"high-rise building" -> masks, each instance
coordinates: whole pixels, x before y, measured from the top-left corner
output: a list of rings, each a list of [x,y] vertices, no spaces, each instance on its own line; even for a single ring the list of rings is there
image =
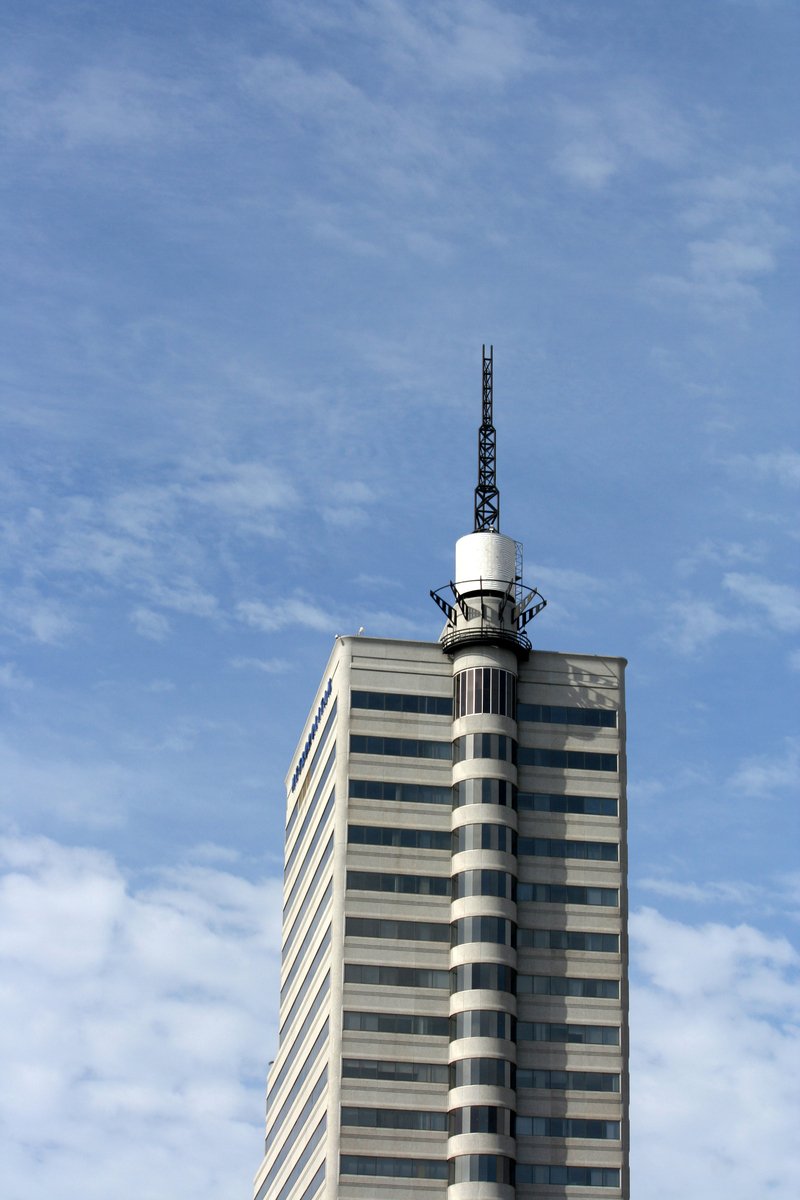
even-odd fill
[[[525,627],[545,602],[522,582],[519,544],[500,533],[492,404],[492,356],[483,354],[483,404],[474,530],[456,543],[454,582],[433,594],[447,621],[439,643],[338,636],[287,775],[284,907],[278,1051],[268,1077],[266,1152],[255,1181],[255,1200],[501,1200],[558,1197],[628,1199],[626,843],[624,659],[533,650]]]

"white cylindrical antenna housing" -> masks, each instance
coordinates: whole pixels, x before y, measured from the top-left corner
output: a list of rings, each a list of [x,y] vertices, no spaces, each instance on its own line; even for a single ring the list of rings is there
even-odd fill
[[[515,581],[516,571],[516,541],[493,530],[465,535],[456,541],[455,560],[455,582],[461,595],[466,597],[480,593],[493,593],[504,594]]]

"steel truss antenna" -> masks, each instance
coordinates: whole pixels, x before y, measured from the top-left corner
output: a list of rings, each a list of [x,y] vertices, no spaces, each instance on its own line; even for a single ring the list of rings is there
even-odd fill
[[[482,422],[478,436],[478,482],[475,492],[475,532],[490,531],[499,532],[499,493],[496,480],[496,433],[493,423],[493,345],[487,357],[485,344],[482,349]]]

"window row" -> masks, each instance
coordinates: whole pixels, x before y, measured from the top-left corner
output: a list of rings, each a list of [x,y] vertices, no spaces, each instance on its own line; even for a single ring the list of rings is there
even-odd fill
[[[449,1085],[450,1089],[466,1086],[479,1085],[515,1089],[515,1066],[505,1059],[487,1057],[460,1059],[449,1065]]]
[[[270,1167],[267,1178],[267,1191],[278,1175],[287,1157],[294,1149],[308,1124],[312,1112],[327,1087],[327,1079],[328,1073],[326,1065],[299,1114],[284,1138],[282,1147]]]
[[[589,931],[554,929],[518,929],[518,946],[561,951],[582,951],[619,954],[619,935]]]
[[[451,850],[452,835],[449,831],[429,830],[410,828],[398,828],[383,826],[376,827],[350,824],[348,828],[348,843],[358,845],[385,846],[403,848],[441,850]]]
[[[618,843],[531,837],[519,837],[518,842],[518,853],[520,857],[527,856],[554,857],[589,860],[618,862]]]
[[[452,1137],[467,1133],[487,1133],[511,1137],[515,1137],[515,1115],[513,1111],[505,1107],[489,1105],[473,1105],[451,1110],[449,1114],[448,1127],[448,1135]]]
[[[288,840],[303,805],[304,798],[326,746],[329,737],[336,727],[337,700],[334,700],[324,728],[316,743],[314,753],[295,801],[295,805],[288,820],[285,835]],[[302,772],[313,744],[312,734],[308,739],[301,754],[292,777],[291,789],[293,793]]]
[[[516,1179],[517,1185],[536,1184],[620,1188],[620,1169],[579,1166],[538,1165],[517,1163]]]
[[[268,1140],[276,1138],[287,1118],[299,1093],[313,1070],[328,1041],[329,1024],[327,1018],[324,1024],[296,1075],[295,1080],[285,1098],[275,1119],[271,1121],[271,1104],[266,1115],[268,1120],[267,1136]],[[277,1093],[284,1079],[288,1077],[289,1067],[284,1063],[285,1071],[283,1067],[273,1086],[271,1082],[268,1096],[268,1104]],[[293,1058],[303,1046],[302,1036],[293,1044],[292,1053]]]
[[[344,969],[344,982],[373,986],[374,985],[396,987],[447,989],[450,982],[447,971],[398,966],[346,963]]]
[[[616,817],[618,812],[618,799],[607,797],[585,796],[532,792],[518,793],[518,807],[520,811],[528,811],[605,816]]]
[[[516,719],[516,677],[510,672],[496,668],[474,667],[458,673],[454,679],[454,714],[456,718],[474,714],[491,713]]]
[[[287,1200],[294,1190],[297,1182],[303,1171],[320,1144],[326,1132],[327,1124],[327,1116],[323,1115],[319,1123],[307,1142],[303,1150],[297,1158],[295,1165],[280,1190],[275,1197],[275,1200]],[[267,1193],[266,1180],[256,1195],[256,1200],[263,1200]],[[311,1191],[307,1190],[306,1195],[314,1195]]]
[[[448,1069],[447,1065],[410,1061],[389,1061],[366,1059],[342,1058],[342,1079],[379,1080],[431,1084],[446,1084],[448,1080]]]
[[[354,1127],[402,1130],[446,1131],[448,1125],[448,1116],[446,1112],[411,1109],[393,1109],[343,1106],[341,1112],[341,1123],[343,1127]]]
[[[620,985],[618,980],[559,976],[519,975],[517,982],[517,995],[527,994],[607,999],[619,999]]]
[[[449,925],[445,922],[434,922],[407,920],[395,920],[376,918],[352,917],[347,916],[345,927],[346,936],[415,941],[448,942],[450,938]]]
[[[414,784],[386,781],[351,779],[349,783],[349,795],[353,798],[378,800],[394,802],[451,805],[451,788],[446,786]]]
[[[350,752],[374,755],[434,759],[450,762],[452,755],[452,742],[424,739],[417,739],[351,734],[350,741]]]
[[[517,1116],[517,1136],[543,1136],[557,1138],[568,1138],[620,1140],[620,1122],[595,1119],[552,1117],[533,1117]]]
[[[505,780],[490,778],[474,778],[461,781],[452,787],[452,806],[456,808],[469,804],[491,804],[516,808],[516,786]]]
[[[282,948],[282,958],[286,958],[302,925],[303,917],[315,897],[316,891],[322,879],[327,873],[333,852],[334,837],[332,831],[328,841],[311,879],[306,888]]]
[[[451,716],[453,709],[452,699],[448,697],[409,694],[355,691],[351,691],[351,708],[418,714]]]
[[[304,816],[292,849],[285,861],[284,878],[289,875],[299,852],[302,846],[303,840],[310,824],[316,813],[318,805],[336,761],[336,748],[334,744],[309,804],[304,809]],[[298,799],[297,812],[303,807]]]
[[[340,1160],[340,1171],[343,1175],[444,1180],[448,1179],[448,1165],[446,1160],[390,1157],[377,1157],[342,1154]]]
[[[348,890],[376,891],[414,895],[450,896],[450,878],[446,876],[425,876],[395,873],[384,873],[348,870],[346,886]]]
[[[590,887],[578,885],[556,884],[518,883],[517,898],[519,902],[529,902],[563,904],[571,904],[588,906],[619,907],[619,889],[612,888]]]
[[[520,702],[518,706],[517,719],[521,721],[577,725],[608,728],[617,728],[617,710],[609,709],[585,708],[525,703]]]
[[[509,1157],[489,1154],[470,1154],[456,1156],[449,1160],[449,1185],[465,1182],[491,1182],[513,1186],[515,1179],[515,1161]]]
[[[307,961],[307,952],[315,936],[322,921],[327,914],[327,904],[332,894],[332,879],[323,895],[322,899],[306,934],[283,984],[280,990],[280,1003],[282,1004],[288,995],[299,972]],[[315,960],[318,966],[319,958],[319,950]]]
[[[472,733],[457,738],[452,742],[454,763],[475,759],[487,759],[516,763],[517,759],[517,742],[512,738],[505,735],[493,733]]]
[[[329,926],[311,962],[308,966],[302,982],[299,987],[288,1013],[281,1023],[280,1033],[283,1039],[291,1028],[295,1018],[301,1009],[306,995],[315,978],[317,972],[330,947],[331,941],[331,926]]]
[[[508,853],[515,855],[517,846],[517,833],[505,825],[492,823],[472,823],[458,827],[452,833],[452,853],[455,854],[473,850],[491,850]]]
[[[363,1012],[348,1010],[344,1012],[343,1026],[345,1030],[364,1032],[375,1032],[414,1036],[434,1036],[447,1037],[449,1032],[449,1018],[406,1013]]]
[[[528,1041],[593,1045],[602,1045],[619,1046],[619,1027],[572,1024],[518,1021],[517,1030],[517,1043]]]
[[[575,770],[617,772],[617,754],[539,748],[535,747],[519,747],[518,765],[556,769],[571,769]]]
[[[531,1069],[519,1068],[517,1072],[517,1088],[614,1093],[620,1093],[620,1078],[618,1074],[603,1072]]]
[[[327,826],[332,813],[335,800],[335,790],[332,790],[329,796],[317,826],[306,848],[290,888],[285,896],[283,911],[284,920],[291,908],[297,896],[304,893],[303,883],[312,861],[316,849],[321,839],[328,831]]]

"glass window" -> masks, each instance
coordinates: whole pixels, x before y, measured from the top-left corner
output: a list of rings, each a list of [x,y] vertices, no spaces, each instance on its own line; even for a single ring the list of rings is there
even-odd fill
[[[619,981],[615,979],[601,979],[558,976],[519,975],[517,983],[517,995],[527,994],[568,996],[588,998],[619,999]]]
[[[448,716],[452,716],[453,704],[451,698],[425,695],[355,691],[351,691],[351,708],[357,708],[407,713]]]
[[[517,718],[520,722],[525,721],[547,723],[568,724],[607,728],[617,728],[617,710],[609,709],[585,708],[523,703],[519,702]]]
[[[284,920],[293,903],[302,890],[302,884],[309,869],[316,849],[321,839],[328,830],[327,828],[333,809],[336,791],[332,791],[322,813],[318,824],[309,842],[295,876],[285,896],[283,911]]]
[[[599,1072],[529,1069],[519,1068],[517,1072],[517,1089],[523,1088],[618,1093],[620,1092],[620,1078],[618,1074]]]
[[[270,1077],[268,1101],[271,1107],[272,1100],[279,1092],[281,1087],[290,1074],[299,1052],[305,1048],[305,1036],[311,1023],[309,1017],[317,1015],[318,1003],[321,997],[328,993],[329,975],[316,1000],[312,1011],[304,1022],[287,1055],[274,1081]],[[302,1086],[328,1039],[329,1023],[327,1017],[313,1045],[307,1055],[298,1074],[281,1111],[283,1114],[288,1110],[289,1100],[295,1096]],[[273,1124],[272,1129],[276,1129],[278,1125],[277,1119]]]
[[[516,709],[516,677],[509,672],[495,668],[471,668],[457,674],[454,678],[455,717],[459,717],[479,713],[493,713],[515,719]]]
[[[444,922],[431,922],[407,920],[393,920],[374,918],[346,917],[345,936],[393,939],[408,941],[421,941],[448,942],[450,938],[449,925]]]
[[[516,1018],[507,1012],[495,1010],[467,1010],[454,1015],[449,1020],[449,1035],[451,1041],[474,1037],[489,1037],[502,1040],[514,1040],[516,1035]]]
[[[456,738],[453,742],[453,761],[457,763],[473,759],[488,759],[516,763],[517,759],[517,744],[515,740],[507,736],[493,733],[473,733]]]
[[[344,1014],[343,1029],[364,1032],[375,1032],[419,1036],[448,1036],[448,1017],[430,1016],[406,1013],[361,1012],[346,1010]]]
[[[267,1180],[267,1191],[278,1175],[289,1153],[294,1149],[306,1128],[313,1110],[327,1088],[328,1072],[327,1065],[322,1072],[300,1113],[285,1136],[282,1147],[269,1170]]]
[[[448,1067],[444,1065],[412,1061],[389,1061],[369,1059],[360,1059],[342,1058],[342,1079],[368,1079],[398,1082],[446,1084],[448,1079]]]
[[[312,960],[308,966],[302,982],[298,989],[290,1009],[281,1022],[280,1031],[280,1040],[284,1039],[292,1027],[295,1018],[302,1007],[304,998],[315,978],[317,972],[330,947],[331,941],[331,927],[329,926]]]
[[[539,1136],[559,1138],[569,1138],[619,1140],[620,1134],[620,1122],[594,1119],[556,1117],[558,1118],[519,1116],[517,1122],[517,1135],[522,1136]]]
[[[448,988],[448,971],[400,966],[344,963],[344,983],[398,987],[431,988]]]
[[[529,902],[612,907],[618,907],[619,901],[618,890],[613,888],[585,887],[578,885],[523,883],[518,883],[517,898],[519,902]]]
[[[615,798],[605,797],[553,794],[535,792],[530,793],[518,793],[518,806],[520,811],[533,811],[607,816],[616,817],[618,812],[618,803]]]
[[[620,1170],[613,1168],[549,1165],[540,1165],[517,1163],[516,1184],[542,1184],[593,1187],[607,1187],[620,1188]]]
[[[451,924],[451,945],[456,946],[467,943],[482,942],[511,946],[515,945],[515,938],[516,928],[515,923],[503,918],[491,916],[472,916],[457,920]]]
[[[447,1180],[448,1175],[447,1159],[421,1159],[386,1157],[376,1157],[342,1154],[340,1160],[340,1170],[342,1175],[359,1175],[363,1176]]]
[[[343,1106],[341,1112],[341,1126],[354,1126],[368,1128],[422,1130],[445,1131],[447,1127],[447,1112],[411,1109],[372,1108]]]
[[[319,1123],[307,1142],[303,1150],[299,1156],[293,1169],[274,1200],[286,1200],[292,1192],[299,1177],[325,1135],[327,1124],[327,1118],[324,1114]],[[255,1200],[264,1200],[267,1194],[267,1181],[265,1180],[257,1195]]]
[[[557,769],[567,769],[617,772],[617,755],[580,751],[548,749],[533,747],[520,747],[518,753],[518,762],[520,766],[530,766]]]
[[[412,757],[451,761],[452,747],[450,742],[392,737],[371,736],[351,734],[350,741],[350,753],[359,753],[403,757]]]
[[[519,837],[518,842],[518,853],[519,857],[528,856],[559,857],[576,859],[600,861],[618,861],[618,843],[530,837]]]
[[[507,1157],[485,1154],[457,1155],[449,1161],[449,1181],[450,1185],[466,1182],[491,1182],[512,1186],[514,1182],[515,1163],[513,1159]]]
[[[316,813],[321,798],[336,760],[336,747],[334,742],[332,749],[310,802],[304,810],[305,814],[293,846],[286,859],[284,870],[284,880],[289,875],[310,824]],[[301,798],[298,798],[298,803],[295,811],[299,812],[301,807]],[[287,845],[288,843],[288,830],[287,832]]]
[[[450,986],[451,994],[467,990],[489,990],[514,993],[516,988],[516,971],[505,964],[486,962],[464,964],[450,969]]]
[[[619,1045],[619,1027],[605,1026],[519,1021],[517,1028],[517,1042],[532,1041],[577,1044]]]
[[[452,853],[456,854],[470,850],[494,850],[516,855],[517,833],[505,825],[493,823],[473,823],[458,827],[452,834]]]
[[[489,778],[476,778],[461,781],[452,787],[452,804],[454,808],[460,807],[467,804],[492,804],[516,808],[517,787],[505,780]]]
[[[387,781],[360,780],[351,778],[349,782],[349,795],[354,798],[371,799],[394,802],[436,804],[447,805],[451,804],[451,791],[449,787],[424,784],[411,784]]]
[[[490,896],[514,900],[516,896],[516,880],[510,873],[488,869],[473,869],[458,873],[453,876],[453,898],[457,899],[468,896]]]
[[[503,1059],[485,1057],[462,1059],[450,1064],[449,1071],[449,1088],[476,1085],[494,1086],[513,1089],[515,1085],[515,1069],[513,1064]]]
[[[347,871],[347,889],[421,895],[450,896],[450,878],[446,876],[422,876],[406,874],[369,872],[361,871]]]
[[[359,825],[348,825],[348,840],[349,844],[373,845],[419,849],[450,850],[452,834],[448,831],[407,828],[396,828],[384,826],[375,827]]]
[[[573,950],[619,954],[619,934],[614,934],[575,930],[535,929],[527,929],[519,928],[518,933],[518,946],[554,950]]]
[[[292,922],[291,927],[286,937],[282,950],[282,958],[286,958],[302,925],[302,919],[309,906],[315,898],[317,888],[330,869],[330,861],[333,851],[333,833],[331,833],[325,848]]]
[[[515,1115],[509,1108],[487,1105],[473,1105],[449,1111],[448,1134],[451,1137],[467,1133],[488,1133],[511,1137],[515,1137]]]

